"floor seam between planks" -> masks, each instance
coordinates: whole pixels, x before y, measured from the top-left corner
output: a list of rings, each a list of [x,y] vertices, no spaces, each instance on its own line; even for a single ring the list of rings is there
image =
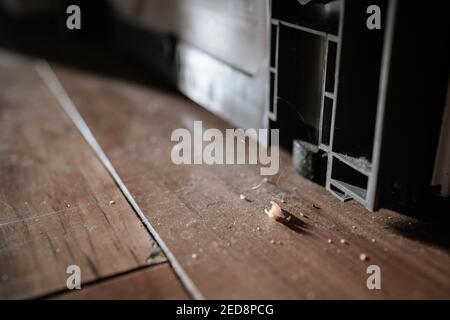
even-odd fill
[[[92,149],[114,181],[137,215],[157,243],[162,249],[175,273],[191,297],[197,300],[203,300],[204,298],[197,287],[192,281],[174,255],[150,223],[114,168],[112,164],[100,146],[89,128],[78,111],[76,107],[68,95],[49,64],[46,60],[39,60],[36,64],[36,69],[39,75],[45,84],[49,89],[65,112],[69,117],[81,134],[85,140]]]
[[[163,265],[167,263],[166,261],[162,262],[158,262],[151,265],[137,267],[121,272],[90,281],[82,284],[82,289],[92,287],[99,284],[107,282],[111,280],[119,278],[139,271],[148,270],[153,268],[159,266]],[[65,293],[72,292],[73,290],[66,289],[62,289],[51,292],[46,293],[42,295],[39,295],[31,299],[41,300],[51,299]]]

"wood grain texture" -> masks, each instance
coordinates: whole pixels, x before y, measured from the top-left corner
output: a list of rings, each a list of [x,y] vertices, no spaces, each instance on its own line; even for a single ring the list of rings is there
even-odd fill
[[[175,166],[169,158],[173,144],[170,140],[171,132],[178,127],[192,130],[193,120],[202,120],[204,128],[214,127],[223,130],[230,125],[176,94],[117,80],[106,79],[55,66],[58,76],[99,142],[144,213],[203,295],[207,298],[220,299],[263,299],[366,298],[371,299],[388,298],[450,298],[450,260],[448,236],[441,242],[436,240],[437,230],[417,220],[386,210],[371,214],[355,202],[341,203],[322,188],[298,176],[292,167],[289,155],[282,152],[280,173],[256,189],[251,188],[263,182],[257,166],[242,165],[226,166],[188,165]],[[296,224],[288,226],[269,220],[263,212],[271,200],[275,200],[295,218]],[[366,268],[373,264],[380,266],[382,274],[382,290],[368,290]],[[240,192],[246,192],[251,202],[239,200]],[[368,260],[360,261],[360,253],[367,254]],[[345,238],[345,245],[339,242]]]
[[[31,298],[66,289],[67,265],[80,265],[82,283],[95,280],[145,265],[154,242],[112,180],[36,72],[34,63],[23,57],[14,56],[0,51],[0,298]]]
[[[80,290],[74,290],[51,298],[53,299],[64,300],[169,300],[190,299],[168,264],[166,263],[133,272],[100,282],[100,283],[85,287]]]

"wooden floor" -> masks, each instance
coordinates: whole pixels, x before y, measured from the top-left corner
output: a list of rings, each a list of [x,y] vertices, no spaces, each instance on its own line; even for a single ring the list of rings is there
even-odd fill
[[[104,162],[90,147],[63,109],[64,97],[52,94],[49,81],[39,76],[34,60],[1,51],[0,63],[0,298],[27,298],[46,297],[59,299],[126,298],[170,299],[187,298],[230,299],[386,299],[450,298],[450,243],[447,229],[385,209],[371,214],[354,201],[341,203],[322,188],[298,176],[292,168],[289,155],[283,151],[280,173],[264,182],[257,166],[244,165],[226,166],[189,165],[176,166],[170,160],[172,131],[180,127],[192,130],[193,120],[202,120],[204,127],[224,129],[230,125],[184,98],[171,92],[118,79],[100,76],[53,64],[51,68],[84,120],[123,184],[116,184]],[[292,217],[290,224],[282,224],[271,220],[263,213],[271,200],[278,202]],[[83,290],[66,292],[67,265],[78,264],[82,271]],[[368,290],[366,285],[368,265],[377,265],[381,268],[382,290]],[[240,200],[240,193],[246,193],[250,201]],[[363,253],[368,259],[359,259]]]
[[[165,259],[154,259],[155,243],[113,181],[37,73],[34,63],[25,58],[15,57],[1,52],[0,57],[0,180],[0,298],[30,298],[44,296],[66,289],[66,270],[68,265],[77,265],[81,268],[82,283],[88,284],[135,269],[150,269],[135,275],[147,283],[148,297],[157,298],[182,298],[187,296]],[[156,282],[155,277],[167,277],[162,283]],[[155,262],[163,263],[156,269],[150,266]],[[173,290],[160,290],[162,284]],[[91,289],[82,290],[88,297]],[[141,291],[137,297],[146,296]]]

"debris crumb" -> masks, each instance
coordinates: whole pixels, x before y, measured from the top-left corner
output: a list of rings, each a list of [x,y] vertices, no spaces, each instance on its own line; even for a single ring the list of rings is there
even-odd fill
[[[368,256],[364,253],[361,253],[359,257],[360,260],[363,261],[367,261],[368,260]]]
[[[375,239],[371,239],[371,242],[374,243],[377,241]]]
[[[270,201],[271,205],[271,209],[269,210],[265,209],[265,213],[271,218],[277,220],[275,219],[281,218],[283,217],[283,213],[281,208],[278,204],[273,201]]]
[[[274,244],[275,242],[272,238],[270,241],[271,244]]]
[[[257,227],[256,230],[259,231],[262,229],[259,227]]]
[[[115,201],[114,200],[110,200],[109,204],[112,205],[116,204],[115,203]]]
[[[195,253],[192,254],[192,259],[196,260],[198,257],[199,256]]]
[[[292,217],[290,216],[289,215],[286,219],[287,222],[290,222]]]
[[[244,200],[248,202],[254,202],[248,198],[246,194],[242,193],[241,193],[239,197],[240,197],[241,200]]]
[[[347,244],[347,241],[345,239],[341,239],[340,242],[342,244]]]
[[[356,226],[354,225],[353,224],[352,229],[356,229]]]
[[[69,208],[70,208],[70,204],[66,204],[66,207]]]
[[[255,190],[262,186],[263,183],[267,183],[268,181],[267,177],[266,179],[265,177],[262,182],[257,185],[252,187],[251,190]]]
[[[331,241],[333,240],[329,239],[326,241],[330,244],[333,242]]]
[[[251,190],[255,190],[259,188],[262,184],[261,183],[251,188]]]

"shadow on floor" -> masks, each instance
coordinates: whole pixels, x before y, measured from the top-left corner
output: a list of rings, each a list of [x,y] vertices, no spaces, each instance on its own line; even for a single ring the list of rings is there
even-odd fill
[[[164,43],[169,43],[173,41],[170,35],[158,34],[145,30],[147,41],[139,43],[144,55],[148,57],[148,61],[144,61],[129,48],[130,41],[140,41],[132,37],[138,30],[131,30],[130,26],[116,17],[105,0],[90,1],[76,0],[82,7],[83,16],[82,25],[82,30],[68,30],[65,25],[66,13],[62,9],[67,1],[63,0],[58,8],[50,13],[12,17],[0,9],[0,49],[14,52],[38,58],[43,58],[55,63],[115,78],[123,79],[145,85],[162,90],[177,92],[172,85],[174,79],[172,74],[173,68],[173,53],[162,52]]]
[[[432,199],[429,198],[425,199],[420,203],[413,205],[396,206],[389,209],[417,220],[413,222],[392,223],[388,226],[396,232],[410,239],[430,244],[430,245],[438,247],[450,252],[450,199],[433,197]]]

